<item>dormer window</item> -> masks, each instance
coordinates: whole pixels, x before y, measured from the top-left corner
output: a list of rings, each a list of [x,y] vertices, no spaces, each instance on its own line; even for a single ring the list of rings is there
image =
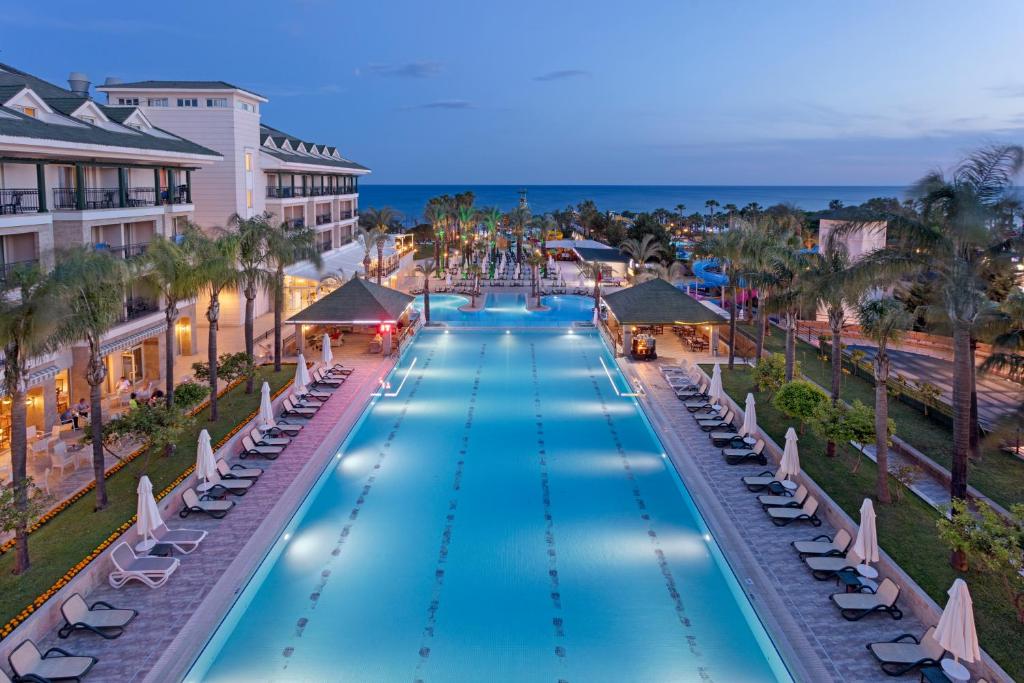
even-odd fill
[[[94,117],[82,115],[82,116],[77,117],[81,120],[89,124],[94,125],[95,125],[96,121]]]
[[[23,114],[30,117],[37,118],[37,109],[34,107],[24,106],[20,108]]]

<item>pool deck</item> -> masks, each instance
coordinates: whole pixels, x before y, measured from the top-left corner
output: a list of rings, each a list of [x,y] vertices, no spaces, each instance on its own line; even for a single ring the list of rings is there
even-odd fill
[[[867,643],[890,639],[904,633],[922,634],[925,628],[908,610],[900,621],[874,614],[854,623],[844,620],[827,596],[840,590],[834,581],[815,581],[790,545],[793,540],[808,540],[820,534],[835,533],[826,523],[816,528],[806,524],[775,527],[757,503],[756,494],[748,492],[739,479],[768,469],[759,465],[726,466],[720,452],[685,410],[659,373],[658,364],[619,360],[628,377],[639,377],[647,393],[640,401],[658,434],[751,601],[797,680],[858,682],[893,680],[882,672],[873,656],[864,648]],[[670,349],[659,348],[659,363],[678,363],[684,352],[672,357]],[[703,357],[688,355],[690,361],[703,362]],[[911,674],[904,680],[915,680]]]
[[[182,679],[195,657],[263,557],[272,540],[276,538],[322,470],[323,465],[361,415],[380,379],[393,367],[394,359],[368,354],[352,346],[336,350],[335,360],[356,369],[349,380],[337,390],[276,461],[246,460],[245,465],[264,467],[264,474],[245,496],[231,497],[238,505],[221,521],[193,515],[184,520],[165,513],[169,527],[203,529],[210,533],[200,548],[188,555],[177,554],[182,564],[165,586],[154,590],[134,581],[117,590],[105,583],[85,597],[88,603],[102,599],[118,607],[136,609],[141,613],[118,640],[106,640],[91,634],[75,634],[61,641],[54,631],[38,644],[42,650],[59,646],[73,653],[92,655],[100,660],[88,675],[89,681],[150,681],[162,683]]]

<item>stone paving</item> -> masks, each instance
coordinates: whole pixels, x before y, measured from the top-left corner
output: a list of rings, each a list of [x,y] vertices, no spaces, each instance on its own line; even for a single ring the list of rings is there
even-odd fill
[[[790,545],[793,540],[808,540],[818,535],[835,533],[826,523],[816,528],[804,523],[794,523],[785,527],[775,527],[761,508],[756,499],[740,482],[740,477],[759,473],[767,468],[757,465],[730,466],[725,463],[720,452],[685,410],[660,374],[656,363],[627,363],[629,370],[640,378],[647,392],[647,398],[668,425],[678,436],[710,486],[717,493],[731,523],[746,543],[800,628],[805,634],[834,680],[851,682],[888,680],[865,647],[866,643],[890,639],[904,633],[922,634],[925,628],[912,614],[906,613],[899,622],[886,615],[871,615],[857,622],[846,622],[829,599],[829,594],[841,591],[832,580],[816,581]],[[662,363],[677,363],[681,359],[659,354]]]
[[[382,376],[392,365],[393,359],[352,351],[336,354],[336,360],[356,369],[349,380],[337,389],[312,420],[305,421],[305,427],[276,461],[246,459],[244,465],[264,467],[265,472],[244,497],[228,496],[237,503],[225,518],[217,520],[194,514],[183,520],[169,513],[164,515],[169,527],[207,530],[210,534],[198,550],[188,555],[175,554],[182,563],[169,582],[159,589],[152,589],[132,581],[120,590],[105,584],[85,597],[88,602],[103,600],[120,607],[136,609],[141,613],[121,637],[115,640],[106,640],[91,634],[75,634],[61,641],[53,631],[39,646],[43,650],[56,645],[74,653],[95,656],[100,660],[88,676],[89,681],[140,682],[162,652],[169,646],[192,614],[200,607],[217,579],[231,563],[272,508],[328,435],[341,420],[355,422],[362,410],[347,410],[350,405],[362,406],[377,387]],[[132,543],[138,538],[133,535],[124,539]],[[234,454],[229,454],[229,463],[237,460]]]

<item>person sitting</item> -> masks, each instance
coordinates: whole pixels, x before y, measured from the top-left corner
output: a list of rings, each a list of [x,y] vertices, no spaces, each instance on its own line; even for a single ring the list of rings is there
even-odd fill
[[[150,407],[154,407],[160,403],[164,399],[165,393],[161,390],[157,389],[148,400],[148,404]]]
[[[59,421],[61,425],[72,423],[74,431],[79,429],[78,416],[70,407],[67,408],[59,414]]]
[[[115,388],[117,393],[125,393],[130,391],[132,387],[131,383],[126,376],[122,375]]]
[[[81,417],[88,418],[90,410],[90,405],[84,398],[80,398],[73,408],[77,415]]]
[[[138,408],[139,404],[136,393],[132,392],[130,395],[128,403],[129,409],[133,410]]]

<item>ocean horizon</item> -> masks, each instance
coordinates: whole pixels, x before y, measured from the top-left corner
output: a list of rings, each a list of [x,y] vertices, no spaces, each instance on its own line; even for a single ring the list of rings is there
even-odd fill
[[[438,195],[474,191],[477,206],[495,206],[504,211],[517,206],[520,191],[525,189],[528,203],[535,214],[562,209],[588,199],[593,200],[601,211],[650,211],[661,207],[673,211],[678,204],[686,205],[686,213],[705,212],[705,201],[714,199],[722,205],[731,204],[741,207],[754,201],[764,206],[785,203],[810,211],[825,209],[832,200],[839,200],[848,205],[855,205],[876,197],[895,197],[902,200],[906,191],[905,186],[855,186],[653,185],[541,185],[375,184],[371,182],[360,182],[360,208],[388,206],[400,212],[406,223],[420,222],[427,199]]]

